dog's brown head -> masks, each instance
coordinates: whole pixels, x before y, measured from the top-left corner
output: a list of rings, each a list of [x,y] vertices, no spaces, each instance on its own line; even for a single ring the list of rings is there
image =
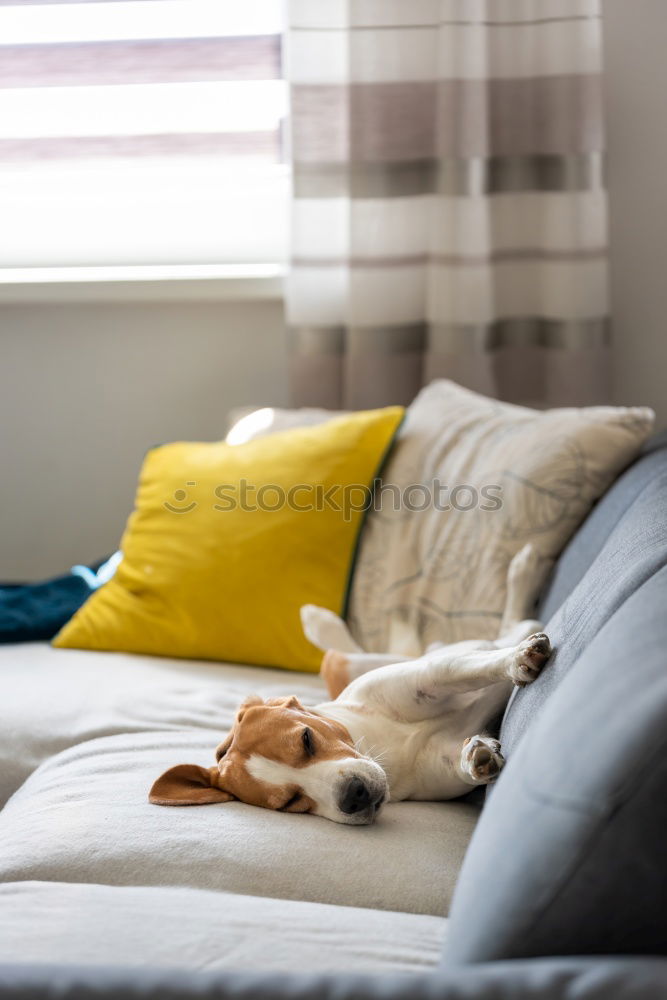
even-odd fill
[[[195,805],[236,800],[270,809],[291,812],[308,812],[343,823],[356,825],[372,823],[387,795],[387,776],[377,763],[357,750],[347,729],[338,722],[303,707],[296,697],[264,700],[254,696],[245,701],[238,711],[232,731],[216,750],[217,767],[206,768],[195,765],[178,765],[165,772],[153,785],[149,797],[152,803],[162,805]]]

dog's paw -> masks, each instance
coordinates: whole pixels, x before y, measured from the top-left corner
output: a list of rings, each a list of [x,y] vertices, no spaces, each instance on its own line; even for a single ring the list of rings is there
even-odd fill
[[[537,677],[551,654],[552,650],[550,641],[545,633],[535,633],[524,640],[519,644],[514,652],[512,661],[509,668],[509,676],[515,685],[522,687],[533,682]]]
[[[490,737],[476,735],[465,740],[461,752],[461,769],[468,779],[477,784],[488,784],[496,779],[505,762],[499,742]]]

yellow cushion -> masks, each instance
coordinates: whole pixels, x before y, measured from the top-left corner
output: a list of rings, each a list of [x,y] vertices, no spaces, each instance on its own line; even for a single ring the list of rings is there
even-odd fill
[[[303,637],[299,615],[301,604],[312,603],[343,613],[357,539],[363,519],[361,486],[370,487],[404,415],[401,406],[343,416],[317,426],[291,430],[235,446],[222,443],[174,443],[151,450],[143,463],[135,505],[121,542],[123,557],[114,578],[93,595],[53,640],[56,646],[233,661],[317,672],[322,654]]]

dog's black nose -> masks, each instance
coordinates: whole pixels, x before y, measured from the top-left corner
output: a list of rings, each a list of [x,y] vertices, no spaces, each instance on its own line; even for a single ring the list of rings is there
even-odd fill
[[[340,797],[339,804],[341,811],[347,814],[353,814],[367,809],[371,802],[371,794],[369,789],[363,781],[357,777],[353,777],[348,780],[343,789]]]

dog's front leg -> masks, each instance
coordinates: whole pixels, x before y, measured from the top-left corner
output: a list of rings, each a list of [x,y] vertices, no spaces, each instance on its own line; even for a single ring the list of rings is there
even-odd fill
[[[549,640],[542,632],[526,638],[515,647],[496,649],[493,643],[485,643],[486,648],[462,651],[456,647],[443,647],[415,660],[379,668],[352,682],[346,690],[344,698],[354,701],[373,701],[381,709],[406,722],[415,722],[436,717],[441,714],[451,696],[481,689],[496,684],[508,682],[523,686],[536,678],[551,652]]]

